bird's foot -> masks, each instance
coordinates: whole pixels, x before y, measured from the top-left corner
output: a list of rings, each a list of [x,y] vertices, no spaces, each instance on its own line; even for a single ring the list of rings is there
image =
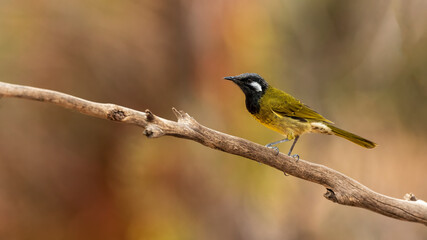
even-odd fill
[[[276,150],[276,157],[279,153],[279,148],[275,146],[272,146],[283,142],[289,141],[289,139],[285,138],[287,139],[283,139],[275,142],[270,143],[266,145],[265,146],[265,147]]]
[[[292,155],[288,155],[296,159],[296,162],[298,162],[300,158],[298,154],[294,154]]]
[[[277,156],[279,153],[279,148],[275,146],[272,146],[272,144],[268,144],[264,146],[271,149],[272,149],[276,151],[275,155]]]

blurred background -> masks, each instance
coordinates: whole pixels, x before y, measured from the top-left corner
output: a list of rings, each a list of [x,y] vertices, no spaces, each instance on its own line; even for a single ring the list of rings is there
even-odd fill
[[[304,159],[331,167],[357,180],[377,192],[399,198],[409,191],[427,201],[426,174],[427,134],[427,0],[346,1],[272,0],[223,0],[211,1],[173,0],[113,1],[81,0],[69,1],[47,0],[2,0],[0,6],[0,81],[57,90],[93,101],[114,103],[143,111],[148,108],[163,118],[175,119],[171,107],[185,110],[205,126],[263,144],[281,139],[280,135],[260,125],[245,110],[243,92],[222,77],[247,72],[257,72],[273,85],[297,97],[339,126],[379,143],[379,148],[367,150],[340,138],[314,134],[303,136],[294,151]],[[366,210],[338,205],[323,199],[324,187],[289,176],[261,164],[204,147],[195,142],[169,137],[146,139],[139,128],[86,116],[48,104],[18,99],[2,98],[0,105],[0,239],[104,239],[341,239],[427,239],[426,226],[391,219]],[[287,151],[291,144],[280,145],[281,151]]]

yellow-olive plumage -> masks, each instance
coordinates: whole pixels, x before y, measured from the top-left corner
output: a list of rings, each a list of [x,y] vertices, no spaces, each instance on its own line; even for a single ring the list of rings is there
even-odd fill
[[[373,148],[377,145],[373,142],[351,133],[333,126],[333,122],[325,118],[294,97],[282,91],[271,86],[261,77],[257,74],[251,73],[247,73],[236,76],[224,78],[231,80],[241,88],[246,97],[246,106],[248,110],[254,118],[267,127],[282,134],[289,140],[293,139],[297,140],[299,136],[305,133],[315,132],[320,133],[339,136],[366,148]],[[289,153],[290,155],[293,145]]]

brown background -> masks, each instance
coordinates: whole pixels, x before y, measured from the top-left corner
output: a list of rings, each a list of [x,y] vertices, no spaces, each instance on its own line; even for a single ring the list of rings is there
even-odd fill
[[[162,0],[124,1],[88,0],[61,1],[55,0],[0,1],[0,81],[53,89],[95,101],[114,103],[141,110],[148,108],[160,116],[172,119],[171,107],[185,110],[206,126],[263,144],[278,140],[281,136],[261,126],[246,113],[243,95],[237,87],[221,78],[246,72],[258,72],[272,84],[296,96],[339,126],[379,143],[379,148],[367,150],[340,138],[318,135],[304,135],[295,150],[302,158],[334,168],[381,193],[400,198],[407,192],[414,192],[418,198],[427,199],[426,175],[427,69],[427,2],[423,0],[370,1],[248,0]],[[167,137],[153,140],[146,139],[140,129],[82,115],[47,104],[16,99],[0,99],[0,239],[270,239],[427,239],[425,226],[391,219],[365,210],[336,205],[321,197],[325,190],[320,186],[297,179],[260,164],[206,148],[194,142]],[[290,144],[281,144],[281,150],[286,152]]]

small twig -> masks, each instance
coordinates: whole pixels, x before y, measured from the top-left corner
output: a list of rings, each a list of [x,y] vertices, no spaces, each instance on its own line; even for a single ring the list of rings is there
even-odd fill
[[[150,138],[160,137],[165,135],[188,139],[198,142],[208,147],[244,157],[262,163],[299,178],[319,184],[325,187],[328,191],[324,194],[325,198],[339,204],[364,208],[397,219],[421,223],[427,225],[427,203],[421,200],[417,200],[413,194],[409,194],[403,199],[392,198],[375,192],[356,181],[330,168],[301,159],[297,161],[293,158],[281,153],[277,156],[275,151],[250,141],[213,130],[200,124],[186,113],[172,108],[178,120],[172,121],[156,116],[148,110],[142,112],[113,104],[106,104],[93,102],[55,91],[0,82],[0,96],[21,98],[52,103],[62,107],[74,110],[78,112],[96,117],[124,123],[136,125],[144,129],[144,135]]]

